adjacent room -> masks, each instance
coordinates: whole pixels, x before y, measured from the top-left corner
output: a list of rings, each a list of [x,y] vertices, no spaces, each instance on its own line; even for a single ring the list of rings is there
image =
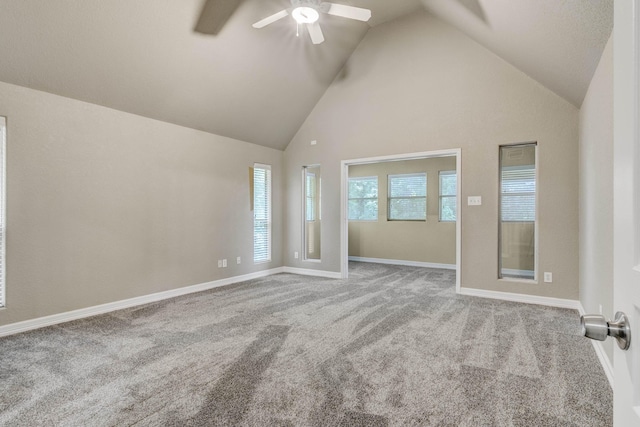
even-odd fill
[[[330,2],[315,0],[0,0],[0,379],[0,425],[55,425],[438,426],[613,426],[621,356],[615,340],[593,341],[584,337],[580,316],[590,312],[614,320],[614,228],[620,218],[614,215],[614,97],[615,33],[628,30],[614,21],[614,0],[349,0]]]
[[[348,211],[348,260],[450,269],[456,270],[456,244],[457,180],[455,156],[438,156],[419,159],[376,162],[349,166]]]

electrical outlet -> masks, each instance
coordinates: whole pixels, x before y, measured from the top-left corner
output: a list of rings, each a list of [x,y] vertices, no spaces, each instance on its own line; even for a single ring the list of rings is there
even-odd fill
[[[294,258],[297,259],[299,258],[299,254],[298,251],[295,251],[294,254]]]
[[[547,283],[552,283],[552,273],[550,272],[544,272],[544,282]]]
[[[222,262],[222,267],[225,268],[227,267],[227,259],[223,259]]]
[[[237,262],[237,264],[241,264],[241,257],[238,256],[236,260]]]
[[[599,314],[602,314],[603,312],[602,306],[600,303],[599,308]]]
[[[222,268],[222,260],[218,260],[218,268]]]

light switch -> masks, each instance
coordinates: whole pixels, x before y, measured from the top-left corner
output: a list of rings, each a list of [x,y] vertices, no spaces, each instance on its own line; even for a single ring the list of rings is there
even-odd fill
[[[481,196],[468,196],[468,206],[478,206],[482,204],[482,200]]]

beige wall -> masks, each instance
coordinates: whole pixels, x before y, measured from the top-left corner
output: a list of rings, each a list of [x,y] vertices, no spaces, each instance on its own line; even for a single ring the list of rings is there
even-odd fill
[[[580,111],[580,285],[580,300],[587,313],[598,313],[602,304],[603,314],[608,318],[613,318],[613,146],[613,43],[611,38],[604,51]],[[610,361],[613,362],[613,344],[611,339],[603,343]]]
[[[347,63],[344,70],[316,106],[285,151],[287,204],[286,208],[285,265],[334,271],[340,271],[340,160],[456,148],[461,148],[461,185],[463,201],[469,196],[482,196],[482,206],[463,206],[460,214],[462,230],[461,285],[466,287],[575,299],[578,295],[578,109],[450,26],[424,13],[416,14],[372,28]],[[497,279],[498,237],[498,148],[500,144],[537,141],[539,153],[539,270],[553,272],[554,283],[524,283]],[[323,165],[323,255],[321,264],[313,264],[294,259],[293,254],[301,246],[300,166],[315,163]]]
[[[439,222],[439,171],[456,170],[456,157],[441,157],[424,159],[388,162],[349,166],[349,177],[378,176],[378,221],[349,221],[349,256],[387,259],[456,265],[456,222]],[[388,192],[387,180],[389,174],[418,173],[427,173],[427,221],[387,221],[387,202]]]
[[[282,265],[282,152],[21,87],[0,83],[0,114],[7,117],[7,307],[0,310],[0,325],[196,284]],[[273,262],[266,264],[252,265],[252,214],[249,210],[248,169],[255,161],[273,166]],[[217,259],[228,258],[229,268],[217,269]],[[242,265],[235,265],[236,256],[242,256]]]

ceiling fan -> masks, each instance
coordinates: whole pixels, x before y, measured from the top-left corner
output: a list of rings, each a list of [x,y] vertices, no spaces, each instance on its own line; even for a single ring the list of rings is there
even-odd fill
[[[321,44],[324,40],[324,36],[318,21],[321,12],[322,13],[367,22],[371,17],[371,11],[367,9],[333,3],[323,2],[320,0],[291,0],[292,7],[278,12],[259,21],[253,24],[253,27],[259,29],[277,21],[289,15],[293,17],[298,26],[302,24],[306,26],[313,44]]]
[[[279,12],[253,24],[253,28],[261,28],[287,16],[291,14],[297,23],[306,25],[313,43],[318,44],[324,42],[324,36],[317,21],[320,13],[324,13],[367,22],[371,16],[371,10],[356,7],[313,0],[291,0],[292,7]],[[243,0],[206,0],[195,29],[198,33],[217,35],[230,17]]]

